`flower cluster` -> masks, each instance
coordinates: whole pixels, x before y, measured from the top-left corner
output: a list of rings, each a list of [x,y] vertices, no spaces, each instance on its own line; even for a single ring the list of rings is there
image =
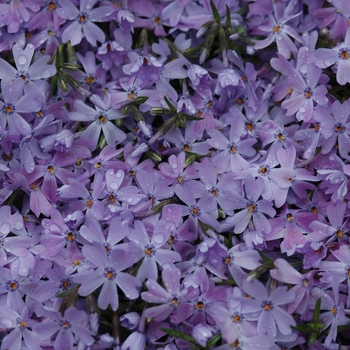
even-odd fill
[[[183,349],[213,350],[346,349],[350,344],[350,149],[350,37],[348,0],[327,1],[213,0],[125,0],[119,1],[97,0],[3,0],[0,11],[0,349],[100,350]]]

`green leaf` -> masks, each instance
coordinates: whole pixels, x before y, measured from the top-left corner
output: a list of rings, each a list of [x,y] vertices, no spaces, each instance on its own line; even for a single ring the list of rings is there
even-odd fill
[[[165,96],[164,95],[164,99],[168,106],[171,111],[175,113],[177,112],[176,108],[172,105],[169,99]]]
[[[246,4],[243,6],[242,5],[238,11],[236,11],[237,14],[242,15],[248,10],[248,6],[250,5]]]
[[[181,114],[185,117],[186,120],[203,120],[203,118],[195,116],[194,116],[184,113]]]
[[[206,350],[210,350],[212,346],[214,346],[221,338],[221,334],[219,333],[209,340],[205,349]]]
[[[221,23],[221,17],[215,5],[212,0],[210,0],[210,4],[212,11],[214,20],[219,24]]]
[[[70,294],[73,290],[73,289],[77,288],[75,287],[77,286],[73,287],[55,296],[58,298],[64,298],[70,295]]]
[[[67,43],[67,50],[68,58],[68,62],[72,64],[77,64],[77,59],[75,51],[73,47],[70,42],[69,40]]]
[[[9,206],[11,206],[13,203],[17,195],[21,189],[21,187],[18,187],[11,195],[6,204]]]
[[[320,314],[321,298],[320,298],[318,299],[317,299],[314,310],[313,315],[312,323],[317,324],[319,321]]]
[[[196,344],[196,343],[195,339],[191,336],[185,333],[181,332],[177,330],[172,329],[160,328],[163,332],[177,338],[182,339],[186,341],[194,344],[195,346]]]
[[[273,262],[273,259],[271,259],[262,253],[263,252],[259,250],[258,252],[260,256],[265,263],[269,263]]]
[[[57,89],[57,74],[53,76],[51,83],[51,99],[54,95],[55,96]]]
[[[61,89],[63,92],[67,93],[68,91],[68,87],[66,83],[62,77],[60,75],[57,80],[58,84],[58,85]]]
[[[229,7],[226,4],[226,23],[225,25],[227,29],[231,28],[232,27],[231,24],[231,16]]]
[[[137,104],[141,104],[146,102],[147,101],[149,97],[147,96],[140,96],[138,97],[137,97],[135,101]]]

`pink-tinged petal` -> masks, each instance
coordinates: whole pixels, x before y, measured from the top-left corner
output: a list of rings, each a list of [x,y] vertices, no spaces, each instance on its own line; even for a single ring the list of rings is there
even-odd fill
[[[275,337],[277,333],[276,324],[275,320],[271,311],[269,311],[263,310],[260,315],[259,320],[258,318],[257,330],[259,335],[268,335],[272,337]]]
[[[336,77],[337,81],[340,85],[344,85],[349,82],[350,84],[350,60],[348,59],[341,59],[338,65]]]
[[[272,313],[275,318],[277,326],[279,330],[282,334],[287,335],[292,333],[292,329],[291,326],[295,326],[297,324],[296,323],[292,316],[286,311],[279,307],[275,307],[272,311]]]
[[[107,309],[108,305],[111,305],[111,307],[115,312],[118,308],[119,304],[117,289],[116,285],[114,281],[106,280],[103,285],[98,298],[98,306],[103,310]]]
[[[138,287],[139,289],[142,285],[138,279],[133,276],[132,276],[127,273],[117,272],[116,282],[118,286],[124,293],[127,298],[131,300],[138,298],[139,294]]]
[[[106,123],[102,125],[102,129],[108,145],[114,147],[118,144],[122,142],[126,139],[126,134],[110,121],[106,121]]]
[[[92,46],[96,47],[96,41],[103,43],[105,40],[105,35],[103,31],[96,25],[91,22],[87,22],[83,27],[84,32],[86,39]]]
[[[317,66],[324,69],[334,64],[338,59],[339,58],[338,53],[336,50],[321,48],[314,52],[315,62],[316,66]]]
[[[289,264],[286,260],[279,258],[274,261],[275,269],[270,270],[271,277],[281,282],[293,284],[297,284],[300,282],[301,278],[302,277],[300,273]]]
[[[68,43],[66,42],[70,41],[72,46],[78,45],[81,42],[82,38],[82,30],[81,26],[78,21],[74,21],[66,27],[62,34],[62,42],[64,43]]]
[[[170,298],[170,294],[159,285],[156,281],[149,279],[146,283],[146,287],[148,288],[148,292],[142,292],[141,295],[142,299],[148,302],[153,303],[163,303],[167,302]]]
[[[60,349],[73,350],[74,348],[74,339],[72,331],[68,329],[66,330],[61,329],[56,337],[54,344],[54,348],[56,349]]]
[[[78,293],[82,296],[86,296],[90,294],[103,284],[106,279],[102,274],[102,272],[101,271],[98,275],[96,272],[86,271],[77,274],[73,276],[73,280],[76,284],[77,283],[82,285],[79,287]]]

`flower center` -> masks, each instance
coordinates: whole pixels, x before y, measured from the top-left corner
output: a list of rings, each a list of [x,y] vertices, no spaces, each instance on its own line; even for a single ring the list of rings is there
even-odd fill
[[[272,33],[276,33],[280,32],[281,28],[279,25],[276,25],[274,26],[272,31],[274,32]]]
[[[100,115],[98,118],[99,122],[103,124],[104,123],[106,122],[106,117],[104,115]]]
[[[271,301],[263,301],[262,306],[265,311],[271,311],[273,309],[273,305]]]
[[[95,83],[95,78],[92,76],[90,76],[86,78],[86,84],[87,82],[90,86],[91,85]]]
[[[254,129],[254,124],[250,122],[246,124],[246,126],[249,131],[253,131]]]
[[[289,212],[286,216],[287,221],[291,222],[293,219],[293,215],[290,213]]]
[[[350,58],[350,57],[349,53],[347,49],[344,49],[340,51],[340,58],[344,60],[346,60]]]
[[[61,322],[60,320],[60,325],[63,329],[67,329],[71,327],[70,322],[66,321],[67,320],[62,320]]]
[[[53,165],[49,165],[47,168],[47,172],[51,174],[54,174],[55,170]]]
[[[198,301],[195,307],[197,309],[203,309],[204,307],[204,303],[202,301]]]
[[[56,9],[57,7],[55,3],[54,2],[50,2],[49,1],[48,6],[49,11],[52,11]]]
[[[311,88],[306,88],[308,89],[305,89],[304,93],[304,97],[307,99],[310,99],[312,97],[313,93]]]

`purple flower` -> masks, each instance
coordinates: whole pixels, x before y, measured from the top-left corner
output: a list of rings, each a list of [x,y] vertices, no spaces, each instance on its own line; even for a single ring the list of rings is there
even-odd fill
[[[289,58],[292,53],[296,54],[297,50],[295,45],[290,38],[291,37],[297,41],[302,42],[297,32],[293,27],[286,24],[287,22],[300,15],[300,13],[292,14],[286,10],[286,15],[284,18],[276,19],[270,14],[267,19],[267,23],[264,23],[257,28],[264,32],[269,33],[267,38],[263,40],[254,40],[254,49],[262,49],[269,46],[273,42],[275,41],[277,45],[277,49],[280,54],[287,58]]]
[[[337,68],[336,75],[337,82],[341,85],[345,85],[346,83],[350,82],[350,30],[348,29],[343,43],[338,44],[338,45],[331,49],[323,48],[316,50],[315,54],[315,62],[318,67],[322,68],[326,68],[330,66],[335,64]]]
[[[92,22],[102,22],[107,21],[110,14],[114,12],[114,8],[107,6],[101,6],[97,8],[92,8],[98,0],[86,1],[88,0],[81,1],[79,11],[70,0],[60,0],[60,7],[56,10],[60,17],[71,20],[65,27],[62,33],[62,41],[65,43],[70,41],[73,46],[79,44],[81,41],[84,33],[86,39],[92,46],[96,47],[96,42],[98,41],[102,43],[105,41],[105,33],[95,24]]]
[[[35,313],[39,316],[45,316],[45,321],[36,324],[32,327],[35,332],[37,332],[39,339],[44,340],[56,335],[54,343],[54,349],[73,349],[75,337],[81,341],[86,346],[92,345],[94,342],[91,331],[87,328],[88,318],[86,313],[73,307],[66,309],[63,316],[58,312],[41,305],[36,308]]]
[[[119,307],[119,302],[117,286],[122,290],[127,298],[131,300],[136,299],[139,295],[138,288],[142,286],[138,279],[131,275],[122,271],[131,266],[135,262],[135,254],[138,250],[132,243],[125,250],[115,249],[107,256],[104,245],[95,241],[93,246],[85,245],[82,249],[83,255],[96,266],[96,270],[88,270],[83,272],[79,272],[73,276],[73,281],[81,285],[78,291],[80,295],[85,296],[90,294],[102,285],[102,288],[99,294],[98,301],[98,306],[105,310],[110,304],[114,312]]]
[[[1,343],[2,347],[15,350],[20,350],[22,347],[22,341],[28,349],[38,350],[41,349],[40,342],[38,338],[37,334],[30,329],[38,322],[31,318],[31,312],[26,305],[20,313],[11,308],[5,305],[1,305],[0,310],[2,317],[0,323],[0,328],[8,330],[12,328],[14,329],[3,338]]]
[[[222,133],[215,129],[208,131],[211,138],[207,142],[215,149],[219,150],[213,160],[213,162],[221,172],[226,172],[229,168],[232,172],[237,173],[244,169],[249,168],[249,163],[245,158],[253,157],[257,151],[252,147],[256,142],[255,138],[241,139],[241,135],[243,134],[244,124],[243,120],[239,118],[235,123],[231,125],[229,139],[226,138]]]
[[[311,271],[307,273],[302,274],[293,268],[286,260],[279,258],[274,261],[275,269],[270,270],[271,277],[281,282],[295,285],[291,288],[295,293],[296,297],[294,301],[288,306],[288,313],[292,314],[292,313],[296,312],[299,314],[303,314],[306,310],[312,288],[314,287],[316,283],[313,278],[315,271]]]
[[[80,100],[76,100],[74,103],[75,111],[69,114],[69,119],[90,122],[92,123],[85,129],[81,135],[81,137],[91,139],[93,143],[93,151],[96,147],[100,136],[101,131],[103,131],[107,144],[113,147],[125,140],[126,136],[124,132],[111,122],[111,120],[119,119],[125,117],[116,110],[105,105],[99,106],[95,106],[95,109],[88,106]]]
[[[321,298],[321,310],[328,310],[320,314],[320,321],[325,325],[324,330],[330,326],[329,332],[325,340],[326,345],[331,343],[331,342],[336,340],[338,333],[338,326],[345,325],[350,323],[349,318],[345,315],[344,308],[344,303],[343,299],[344,295],[339,293],[339,281],[335,278],[331,280],[332,292],[328,292],[321,289],[317,287],[312,290],[312,295],[314,299],[310,301],[311,307],[314,306],[317,299]]]
[[[56,74],[56,66],[47,64],[51,57],[47,55],[42,56],[31,64],[34,54],[35,49],[33,45],[29,43],[24,50],[23,50],[19,44],[15,44],[12,49],[13,54],[17,70],[3,59],[0,59],[0,79],[8,79],[15,80],[18,84],[19,91],[24,90],[24,94],[30,94],[37,95],[41,102],[45,102],[45,97],[43,93],[34,82],[42,79],[46,79]]]
[[[245,282],[243,285],[243,290],[254,298],[256,303],[259,304],[261,312],[258,318],[257,329],[259,335],[263,335],[276,336],[277,332],[277,328],[283,334],[289,334],[293,331],[291,327],[296,325],[295,321],[291,315],[280,306],[291,303],[295,300],[295,294],[292,290],[287,290],[287,287],[278,287],[272,291],[268,292],[265,286],[258,280],[254,280],[251,282]]]
[[[228,229],[234,227],[234,233],[242,233],[247,227],[251,219],[256,228],[264,232],[264,234],[269,234],[271,231],[271,225],[264,214],[274,217],[276,213],[272,206],[272,202],[265,199],[258,200],[264,188],[264,181],[260,178],[255,179],[249,174],[244,180],[245,191],[246,193],[246,198],[236,194],[235,199],[234,209],[243,208],[244,209],[227,218],[223,224],[224,229]]]
[[[166,290],[162,287],[154,280],[150,279],[146,282],[147,292],[142,292],[141,295],[142,299],[150,303],[162,304],[146,309],[145,316],[154,318],[155,321],[161,321],[166,319],[170,314],[173,322],[178,323],[182,322],[187,316],[191,305],[187,302],[198,296],[198,289],[190,287],[188,288],[182,288],[180,281],[181,273],[179,269],[168,263],[163,265],[162,278],[166,286]]]
[[[139,246],[141,251],[137,256],[137,259],[141,259],[143,256],[143,260],[137,272],[137,278],[143,282],[146,278],[156,280],[158,275],[158,271],[157,264],[162,267],[165,264],[171,264],[182,260],[180,254],[177,252],[162,248],[167,242],[170,237],[171,230],[169,230],[174,224],[159,219],[153,227],[141,221],[137,220],[134,223],[135,229],[130,229],[128,236],[128,238]],[[151,238],[148,232],[153,232]]]

